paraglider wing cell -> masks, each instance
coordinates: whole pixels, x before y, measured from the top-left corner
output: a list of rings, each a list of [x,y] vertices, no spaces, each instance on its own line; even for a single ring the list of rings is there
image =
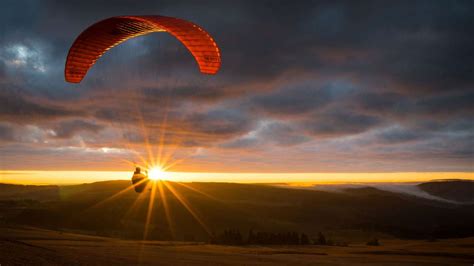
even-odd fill
[[[182,42],[194,57],[198,65],[201,72],[207,74],[215,74],[219,70],[221,63],[221,59],[219,49],[211,36],[199,26],[195,24],[181,19],[162,16],[123,16],[109,18],[92,25],[79,35],[71,47],[66,61],[65,72],[65,80],[72,83],[77,83],[81,82],[87,72],[106,51],[127,40],[135,37],[155,32],[168,32]]]

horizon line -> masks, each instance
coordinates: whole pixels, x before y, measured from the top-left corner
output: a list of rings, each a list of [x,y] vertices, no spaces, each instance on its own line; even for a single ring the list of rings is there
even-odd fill
[[[180,182],[207,182],[256,183],[307,184],[312,183],[316,184],[365,183],[394,183],[423,182],[435,180],[452,179],[474,180],[474,171],[472,172],[352,172],[348,173],[344,172],[335,172],[323,173],[319,172],[305,173],[239,173],[197,172],[167,172],[167,176],[166,180]],[[20,184],[31,185],[40,184],[45,185],[49,184],[53,185],[80,184],[102,181],[119,180],[130,180],[133,173],[130,171],[89,171],[84,170],[74,171],[48,170],[0,170],[0,183]]]

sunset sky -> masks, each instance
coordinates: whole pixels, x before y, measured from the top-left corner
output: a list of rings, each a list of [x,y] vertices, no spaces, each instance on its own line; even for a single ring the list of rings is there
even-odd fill
[[[367,181],[408,181],[438,178],[473,178],[474,164],[474,1],[361,1],[288,1],[277,4],[273,1],[114,1],[113,5],[92,1],[8,1],[2,1],[0,12],[0,182],[22,180],[26,183],[73,183],[81,181],[81,172],[70,179],[45,172],[35,172],[40,176],[21,179],[22,175],[39,171],[120,171],[106,176],[99,172],[97,178],[84,177],[84,182],[128,176],[133,170],[133,162],[156,160],[161,156],[173,172],[247,174],[240,177],[233,175],[206,176],[194,174],[177,180],[295,182],[316,180],[354,182],[363,180],[364,173],[380,173],[375,176],[365,175]],[[64,65],[68,51],[75,38],[91,24],[112,16],[154,14],[182,18],[196,23],[208,31],[219,45],[222,56],[222,69],[214,76],[200,74],[193,58],[182,44],[168,33],[157,33],[133,39],[112,49],[101,58],[79,85],[64,81]],[[313,173],[303,176],[278,173]],[[382,173],[407,173],[391,177]]]

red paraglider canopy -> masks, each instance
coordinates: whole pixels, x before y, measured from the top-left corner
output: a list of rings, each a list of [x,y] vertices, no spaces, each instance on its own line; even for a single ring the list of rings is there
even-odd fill
[[[193,55],[199,66],[201,72],[207,74],[214,74],[219,70],[221,63],[219,48],[211,36],[199,26],[195,24],[181,19],[162,16],[122,16],[118,17],[112,17],[94,24],[81,33],[70,48],[65,67],[65,80],[72,83],[77,83],[81,82],[87,72],[104,53],[111,48],[129,39],[139,36],[155,32],[167,32],[171,34],[181,41]]]

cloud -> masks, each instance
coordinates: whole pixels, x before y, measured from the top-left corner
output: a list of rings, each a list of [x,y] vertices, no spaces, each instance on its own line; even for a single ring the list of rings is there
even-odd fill
[[[259,95],[253,98],[250,104],[251,108],[264,113],[277,116],[288,116],[301,115],[319,109],[321,109],[328,105],[334,97],[333,97],[330,86],[321,88],[316,85],[316,86],[309,84],[305,86],[285,88],[271,93]]]
[[[263,145],[274,145],[286,147],[297,145],[311,140],[311,138],[303,133],[298,127],[292,124],[272,121],[262,121],[258,124],[257,128],[238,138],[222,144],[221,147],[226,148],[253,149],[264,149]]]
[[[7,142],[14,141],[15,139],[15,134],[14,130],[11,126],[4,124],[0,124],[0,142]]]
[[[291,146],[303,143],[309,141],[311,138],[303,133],[297,126],[291,124],[287,124],[278,122],[273,122],[264,125],[259,131],[259,135],[262,139],[266,139],[271,142],[277,145],[282,146]]]
[[[185,118],[183,124],[187,129],[195,134],[203,134],[207,135],[215,140],[223,139],[227,139],[244,134],[252,128],[254,121],[243,113],[230,110],[218,109],[205,113],[200,113],[192,114]]]
[[[5,63],[0,61],[0,82],[3,82],[4,78],[5,80],[6,74],[6,67]]]
[[[23,68],[27,68],[32,71],[43,72],[47,70],[42,57],[41,52],[36,49],[30,47],[22,44],[14,44],[6,47],[0,54],[0,58],[2,59],[3,63],[10,67],[19,69]]]
[[[104,126],[93,123],[87,121],[79,120],[71,120],[69,121],[63,121],[57,124],[53,129],[53,135],[58,138],[70,138],[72,137],[79,132],[85,132],[98,133],[102,128],[103,130]]]
[[[392,143],[390,144],[401,143],[410,142],[418,140],[422,138],[425,138],[429,136],[429,134],[422,134],[425,132],[421,132],[413,129],[409,129],[397,126],[395,126],[380,132],[377,136],[377,138],[383,143]]]
[[[382,121],[377,117],[368,115],[336,110],[337,111],[330,111],[316,114],[310,119],[304,121],[302,125],[308,133],[316,137],[336,137],[357,134],[364,132],[382,123]]]
[[[348,104],[349,108],[354,108],[361,111],[376,114],[383,114],[388,118],[392,118],[405,120],[428,119],[436,118],[445,120],[454,117],[474,114],[474,109],[471,103],[474,99],[474,93],[470,91],[460,92],[455,92],[447,91],[439,95],[436,94],[419,97],[390,92],[364,92],[354,95]]]
[[[30,97],[19,90],[4,88],[0,92],[0,118],[5,121],[16,123],[36,122],[42,120],[59,118],[64,117],[69,117],[82,114],[82,112],[52,104],[43,102],[37,99]]]
[[[140,93],[148,103],[149,102],[169,104],[175,104],[178,102],[186,101],[207,102],[214,102],[230,97],[239,93],[235,91],[226,91],[214,85],[198,84],[190,84],[186,86],[175,87],[169,86],[170,87],[150,88],[145,88],[140,91]]]
[[[472,170],[468,156],[472,155],[473,75],[474,20],[472,14],[474,4],[468,1],[444,2],[425,1],[384,3],[320,2],[309,1],[287,2],[234,2],[142,1],[138,3],[120,0],[112,5],[95,1],[25,1],[6,1],[0,11],[0,114],[0,136],[14,154],[14,145],[22,143],[22,156],[27,156],[28,145],[36,150],[47,144],[49,154],[57,153],[72,154],[63,147],[99,149],[104,146],[121,148],[131,142],[136,149],[145,142],[159,143],[162,131],[167,130],[167,145],[181,145],[183,149],[195,147],[214,155],[216,161],[226,166],[230,148],[251,152],[261,164],[272,164],[282,156],[309,158],[301,161],[300,169],[337,169],[337,165],[367,170],[389,168],[421,170],[428,168],[430,158],[440,162],[439,168]],[[176,38],[164,33],[140,37],[111,49],[95,65],[81,84],[66,84],[63,75],[64,61],[71,43],[80,32],[97,20],[116,15],[153,13],[189,19],[202,26],[214,37],[222,51],[222,68],[216,76],[204,76],[200,74],[192,56]],[[293,165],[282,163],[281,167],[291,171]],[[325,153],[325,159],[313,155],[317,152]],[[373,160],[371,166],[363,163],[368,159]],[[247,168],[254,167],[246,157]],[[355,150],[361,158],[352,158]],[[57,133],[54,138],[48,130]]]

